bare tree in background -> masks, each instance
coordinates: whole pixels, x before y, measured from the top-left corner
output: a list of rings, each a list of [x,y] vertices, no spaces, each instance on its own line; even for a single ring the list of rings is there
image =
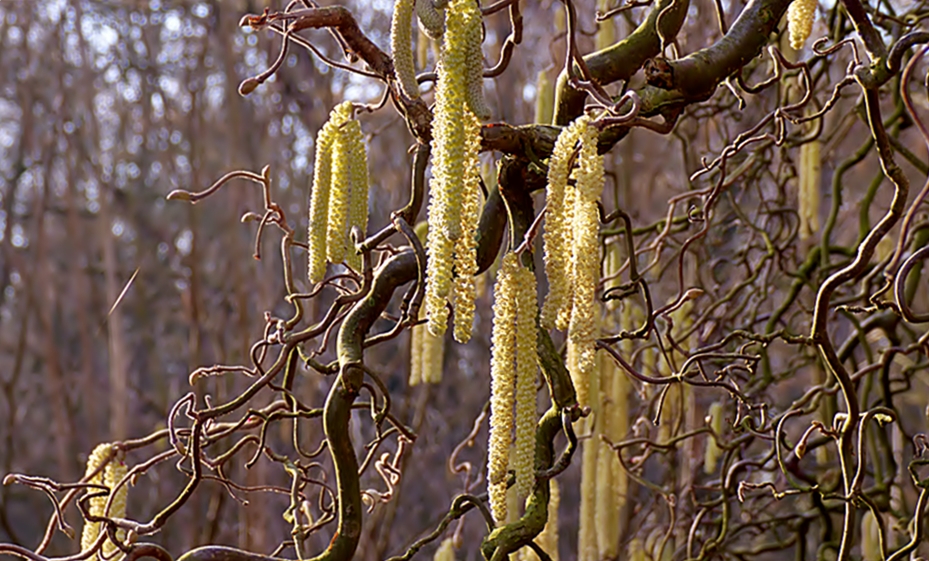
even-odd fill
[[[481,558],[570,559],[910,559],[926,554],[927,434],[929,288],[921,265],[929,254],[926,106],[926,2],[818,4],[804,0],[606,2],[482,2],[483,89],[492,115],[480,127],[482,205],[476,241],[477,305],[472,340],[462,345],[445,336],[439,383],[410,384],[410,363],[420,361],[428,256],[415,231],[436,182],[435,93],[441,42],[419,31],[413,49],[420,96],[405,90],[388,44],[394,7],[387,2],[324,6],[154,0],[150,2],[11,2],[0,5],[0,441],[0,553],[38,561],[93,556],[196,560]],[[542,246],[554,209],[546,200],[557,137],[585,114],[593,123],[607,178],[597,200],[596,369],[580,380],[564,332],[532,327],[539,372],[531,488],[524,504],[512,500],[505,519],[494,519],[487,491],[493,284],[508,275],[500,257],[517,252],[520,270],[538,281],[540,306],[549,293]],[[331,110],[345,100],[364,131],[370,177],[369,225],[349,249],[362,266],[331,265],[321,283],[305,281],[307,200],[317,136]],[[806,47],[786,27],[817,11]],[[583,180],[583,145],[568,157],[569,185]],[[424,19],[448,3],[419,0],[415,9]],[[76,557],[83,527],[101,529]]]

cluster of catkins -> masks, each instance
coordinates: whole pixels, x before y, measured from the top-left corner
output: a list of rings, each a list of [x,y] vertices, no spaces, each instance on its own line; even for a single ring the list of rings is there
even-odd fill
[[[344,261],[355,270],[361,271],[361,257],[353,249],[350,238],[350,230],[356,225],[364,234],[367,224],[368,212],[368,177],[367,156],[360,125],[352,116],[352,102],[343,102],[331,111],[328,121],[317,134],[314,177],[309,212],[308,247],[308,277],[311,282],[320,282],[325,275],[327,262],[338,264]]]
[[[516,253],[509,253],[504,257],[494,288],[494,319],[492,332],[490,437],[488,451],[488,485],[491,510],[496,521],[505,522],[507,518],[507,473],[512,468],[516,475],[516,494],[519,501],[528,496],[534,482],[534,433],[537,413],[536,408],[537,351],[535,321],[538,313],[535,275],[528,269],[521,266]],[[515,444],[512,466],[510,460],[510,446]]]
[[[597,205],[604,182],[603,158],[597,152],[597,131],[588,116],[583,115],[563,130],[558,137],[549,163],[544,240],[545,266],[550,288],[541,313],[542,328],[568,330],[568,366],[580,403],[585,406],[589,401],[589,381],[594,369],[596,329],[595,289],[599,276],[600,256],[598,242],[599,220]],[[572,174],[571,163],[576,158],[578,166],[573,170],[574,185],[569,187],[568,180]]]
[[[96,472],[86,483],[106,486],[112,492],[126,475],[128,471],[126,464],[118,457],[118,453],[114,453],[113,445],[104,443],[97,446],[87,459],[85,477]],[[125,518],[126,512],[128,485],[124,484],[115,491],[110,500],[110,506],[107,512],[106,507],[108,496],[95,497],[89,501],[89,513],[94,516],[106,516],[112,518]],[[81,542],[82,551],[88,551],[94,544],[100,535],[102,522],[85,522],[82,533]],[[108,557],[112,556],[118,547],[108,539],[103,546],[103,552]],[[121,540],[125,540],[125,530],[117,530],[117,537]],[[107,462],[102,471],[99,469]]]
[[[397,78],[405,96],[412,98],[420,97],[414,70],[410,31],[414,9],[421,26],[429,36],[441,42],[437,73],[433,127],[433,175],[430,186],[427,280],[425,304],[429,332],[439,337],[447,330],[449,304],[454,308],[454,337],[462,344],[470,339],[474,315],[477,233],[481,201],[478,153],[480,146],[480,121],[490,115],[483,97],[482,80],[483,61],[481,52],[482,32],[481,13],[474,0],[453,0],[434,3],[428,0],[397,0],[393,16],[391,41]]]

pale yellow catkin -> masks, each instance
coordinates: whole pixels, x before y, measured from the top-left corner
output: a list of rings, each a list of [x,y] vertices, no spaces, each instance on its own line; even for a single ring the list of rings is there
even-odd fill
[[[511,445],[514,425],[514,410],[517,348],[516,334],[517,300],[516,275],[519,264],[515,254],[509,253],[504,258],[494,289],[494,315],[492,332],[491,363],[491,411],[488,453],[488,488],[490,508],[497,523],[505,521],[507,516],[506,489],[509,450]]]
[[[801,145],[801,163],[799,173],[798,211],[800,220],[799,237],[803,240],[807,239],[816,233],[820,227],[819,217],[821,172],[821,156],[820,152],[821,144],[818,138]]]
[[[646,561],[649,559],[645,550],[643,539],[636,537],[630,541],[627,547],[627,557],[629,561]]]
[[[481,14],[476,2],[465,2],[471,14],[469,18],[471,22],[467,28],[467,40],[466,45],[467,51],[466,100],[471,112],[481,120],[490,119],[492,112],[486,101],[483,89],[483,58],[481,46],[483,40],[481,20]]]
[[[427,383],[436,384],[442,382],[444,352],[445,340],[444,336],[438,336],[431,334],[425,326],[421,326],[422,330],[422,381]]]
[[[420,69],[424,69],[428,63],[428,55],[430,44],[433,41],[420,29],[418,29],[417,36],[416,50],[417,66]]]
[[[410,330],[410,366],[409,385],[414,386],[418,385],[424,381],[423,372],[423,343],[422,345],[423,334],[428,331],[425,325],[415,325]]]
[[[455,274],[453,300],[455,314],[454,319],[454,339],[460,343],[467,343],[470,339],[473,327],[476,297],[477,251],[477,241],[476,234],[479,222],[482,198],[479,173],[468,173],[462,195],[460,236],[455,242],[454,270]],[[463,117],[470,122],[465,124],[471,128],[465,132],[466,143],[465,160],[468,166],[478,165],[478,156],[480,148],[480,124],[475,116],[466,110]]]
[[[585,440],[582,446],[580,497],[578,531],[578,561],[599,561],[599,553],[597,539],[597,494],[599,438],[596,434]],[[582,424],[583,433],[591,433],[594,423],[599,422],[599,400],[589,399],[592,415],[586,418]],[[599,396],[599,375],[595,370],[586,380],[591,396]]]
[[[549,163],[546,193],[545,222],[543,237],[545,270],[549,285],[549,291],[542,308],[541,323],[546,330],[555,327],[563,330],[567,325],[559,325],[559,318],[570,318],[571,300],[571,262],[573,235],[570,228],[573,211],[573,189],[568,191],[569,164],[571,160],[582,129],[590,119],[585,114],[563,129],[557,138]]]
[[[314,166],[314,175],[309,208],[308,245],[308,279],[314,283],[321,281],[325,275],[326,267],[326,241],[331,180],[332,145],[335,135],[334,127],[328,122],[317,132]]]
[[[596,46],[597,50],[602,50],[613,45],[616,39],[615,24],[613,18],[609,18],[598,22],[598,31],[596,37]],[[597,5],[598,12],[603,13],[609,12],[612,8],[612,0],[598,0]]]
[[[536,88],[537,92],[534,122],[541,124],[548,124],[552,122],[554,107],[554,88],[547,70],[541,70],[538,75]]]
[[[469,109],[467,98],[469,61],[473,48],[474,27],[481,28],[480,11],[471,0],[452,0],[446,11],[446,27],[438,68],[436,91],[435,116],[433,120],[433,177],[430,184],[428,255],[425,305],[431,333],[438,335],[443,334],[447,326],[447,306],[452,288],[452,270],[457,241],[462,237],[459,270],[469,270],[471,257],[464,248],[476,247],[476,221],[468,208],[463,208],[466,201],[473,202],[473,187],[478,180],[480,167],[477,157],[480,129]],[[473,288],[464,285],[455,290],[462,296],[452,299],[458,307],[462,304],[466,293],[473,293]],[[459,337],[466,340],[470,333],[470,328],[461,323],[456,330]],[[469,311],[466,304],[462,309],[462,315],[467,317]]]
[[[600,559],[615,559],[619,557],[622,535],[622,513],[628,491],[628,476],[622,468],[615,450],[606,442],[601,442],[598,454],[597,479],[597,542]],[[625,438],[628,431],[628,402],[629,382],[626,374],[607,356],[599,355],[597,359],[599,366],[600,397],[599,434],[613,444]],[[630,331],[635,329],[635,309],[628,300],[621,308],[619,302],[611,301],[606,305],[607,315],[604,327],[611,331],[624,330]],[[607,247],[605,262],[605,274],[614,279],[607,281],[606,288],[620,285],[619,275],[622,265],[621,245],[613,243]],[[620,346],[620,351],[627,355],[632,355],[631,341],[624,341]]]
[[[861,524],[861,539],[860,544],[862,561],[881,561],[883,557],[882,547],[880,541],[879,525],[871,510],[867,509],[862,517]]]
[[[341,134],[340,129],[351,116],[352,106],[351,102],[343,102],[332,110],[328,120],[316,135],[316,153],[314,165],[314,178],[309,208],[308,243],[308,279],[315,283],[321,281],[325,275],[327,256],[329,252],[327,248],[331,221],[330,210],[330,200],[332,196],[332,171],[333,149],[336,140]]]
[[[791,47],[796,50],[802,49],[806,41],[811,34],[818,4],[818,0],[793,0],[788,8],[787,14],[788,28]]]
[[[522,503],[530,493],[535,482],[535,430],[537,422],[537,394],[536,390],[537,374],[536,319],[538,313],[535,275],[529,269],[519,266],[515,273],[517,313],[516,322],[516,392],[515,444],[516,457],[512,465],[516,478],[515,488],[518,502]]]
[[[362,271],[362,256],[355,251],[351,243],[350,230],[357,226],[363,239],[366,233],[368,213],[369,180],[367,154],[360,125],[357,121],[352,120],[344,128],[343,133],[348,137],[349,151],[350,202],[349,207],[349,229],[346,233],[346,242],[349,248],[346,257],[346,261],[351,268],[358,272]]]
[[[396,0],[391,23],[391,49],[396,77],[404,95],[411,99],[419,98],[420,94],[416,78],[413,58],[412,39],[412,18],[415,0]]]
[[[336,135],[332,150],[332,173],[327,234],[327,258],[330,263],[339,264],[344,261],[348,245],[347,235],[349,227],[349,208],[351,197],[351,165],[350,160],[351,148],[348,136],[340,129]],[[345,124],[343,128],[349,125]]]
[[[596,128],[588,125],[582,129],[578,169],[571,230],[573,234],[571,269],[573,290],[572,311],[568,334],[576,354],[576,371],[572,373],[572,380],[580,380],[591,377],[594,373],[597,312],[595,293],[600,271],[599,233],[599,217],[597,203],[604,184],[604,171],[603,158],[597,154]]]
[[[435,554],[434,561],[455,561],[454,548],[454,542],[453,538],[447,538],[442,541]]]
[[[430,38],[437,40],[441,38],[445,31],[445,16],[444,12],[437,9],[432,0],[415,0],[415,8],[420,27]]]
[[[126,518],[128,490],[128,482],[117,489],[117,486],[128,473],[128,467],[122,459],[117,457],[112,459],[107,465],[104,471],[103,483],[110,491],[112,495],[110,502],[108,511],[106,515],[112,518]],[[103,550],[106,556],[112,556],[118,548],[115,544],[108,539],[104,544]],[[122,529],[118,529],[116,533],[118,539],[124,542],[126,538],[126,531]]]
[[[717,445],[716,440],[713,436],[708,436],[706,442],[704,457],[704,473],[711,475],[715,472],[718,461],[722,454],[722,449]],[[722,403],[717,401],[710,405],[707,416],[707,420],[709,425],[717,436],[722,438],[722,431],[724,427],[723,420],[724,409]]]
[[[606,436],[601,429],[592,439],[597,445],[595,496],[595,516],[596,543],[598,552],[597,559],[614,559],[618,552],[618,544],[619,532],[617,512],[615,507],[614,486],[612,463],[615,459],[615,454],[606,443],[600,441],[600,435]],[[601,405],[601,425],[605,424],[606,400]],[[600,377],[601,386],[608,386],[612,380]],[[605,397],[606,391],[601,387],[601,396]],[[600,356],[597,362],[604,362]],[[605,372],[601,369],[601,375]]]
[[[85,477],[96,471],[101,470],[96,474],[85,482],[100,485],[104,485],[104,472],[100,469],[103,464],[112,454],[112,445],[107,443],[97,445],[89,456],[86,464]],[[102,524],[98,522],[85,522],[82,531],[81,545],[82,551],[87,551],[98,538]],[[99,497],[89,500],[89,510],[91,515],[103,516],[107,497]]]

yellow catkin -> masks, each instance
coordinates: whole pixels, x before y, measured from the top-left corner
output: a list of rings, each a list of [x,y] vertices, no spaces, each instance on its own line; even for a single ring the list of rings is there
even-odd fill
[[[592,437],[587,439],[583,442],[581,472],[579,517],[578,528],[578,561],[599,561],[599,553],[597,539],[597,531],[598,453],[600,445],[599,438],[592,430],[595,425],[600,423],[599,400],[591,398],[588,402],[593,414],[585,419],[581,429],[583,433],[592,433]],[[599,396],[599,382],[597,372],[593,371],[589,377],[585,379],[591,396]]]
[[[442,382],[445,337],[432,335],[425,326],[422,326],[422,368],[423,382],[435,384]]]
[[[534,122],[541,124],[547,124],[551,123],[553,117],[554,103],[554,90],[553,85],[546,70],[541,70],[538,75],[536,88],[537,92]]]
[[[351,166],[350,162],[351,148],[348,136],[340,129],[336,135],[332,150],[332,172],[329,207],[329,213],[327,233],[327,258],[330,263],[337,264],[342,263],[345,258],[348,243],[347,236],[349,227],[349,208],[351,197]]]
[[[600,559],[615,559],[619,557],[622,535],[622,513],[628,491],[628,478],[620,463],[616,452],[605,442],[601,442],[598,452],[597,479],[597,542]],[[628,402],[629,382],[625,372],[620,369],[612,359],[598,355],[600,378],[600,398],[599,433],[610,442],[618,442],[627,436],[628,429]],[[635,308],[628,302],[620,308],[619,302],[611,301],[607,304],[607,318],[604,327],[612,331],[635,329]],[[621,285],[618,274],[623,262],[619,243],[608,245],[605,261],[605,275],[615,278],[607,282],[606,289]],[[632,354],[631,341],[622,341],[620,351],[627,355]]]
[[[558,513],[560,502],[560,488],[556,479],[550,480],[550,498],[548,506],[548,517],[542,532],[536,537],[535,541],[549,556],[552,561],[559,561],[558,542]],[[541,561],[540,557],[529,547],[520,548],[519,561]]]
[[[343,127],[343,134],[346,135],[349,147],[349,162],[350,192],[349,215],[349,229],[346,235],[346,241],[349,245],[349,251],[347,251],[346,260],[350,267],[357,271],[362,271],[362,256],[354,251],[350,243],[350,230],[357,226],[363,239],[365,237],[368,218],[368,204],[369,180],[367,154],[360,125],[357,121],[352,120]]]
[[[881,545],[880,541],[879,526],[871,510],[867,509],[862,517],[861,524],[861,540],[860,544],[862,561],[881,561],[883,558]]]
[[[112,496],[110,503],[110,507],[106,515],[112,518],[125,518],[126,516],[128,489],[128,483],[124,485],[114,492],[114,490],[128,472],[127,464],[120,458],[114,458],[105,468],[103,480],[103,484],[110,489]],[[115,544],[108,540],[104,544],[103,551],[107,556],[111,556],[118,548]],[[120,528],[116,533],[118,539],[124,542],[126,538],[126,531]]]
[[[473,36],[475,26],[480,27],[480,12],[470,0],[455,0],[447,7],[447,26],[440,56],[433,128],[433,177],[430,184],[428,255],[425,305],[431,333],[438,335],[443,334],[447,326],[447,305],[452,287],[452,267],[457,243],[462,236],[459,269],[468,271],[470,258],[464,248],[476,247],[475,240],[477,220],[465,206],[465,201],[473,202],[473,188],[478,180],[480,168],[477,158],[480,129],[470,110],[466,99],[469,53],[469,36]],[[465,292],[473,294],[473,288],[462,285],[456,291],[461,295],[455,305],[462,305]],[[457,328],[459,338],[469,336],[471,328],[463,323]],[[462,310],[462,315],[469,316],[466,305]]]
[[[428,331],[425,325],[416,325],[411,328],[410,333],[410,366],[409,385],[414,386],[418,385],[424,381],[423,372],[423,343],[422,345],[423,334]]]
[[[328,217],[329,198],[331,181],[331,167],[332,145],[334,138],[334,131],[327,121],[317,134],[314,167],[314,177],[309,208],[308,245],[308,277],[311,282],[318,282],[323,279],[326,269],[326,241]]]
[[[799,209],[798,209],[800,221],[799,235],[802,240],[808,239],[820,229],[819,217],[821,170],[820,140],[816,139],[801,145],[801,163],[799,173]]]
[[[488,487],[491,510],[496,522],[506,521],[506,482],[508,466],[508,457],[514,424],[514,412],[517,347],[516,321],[518,308],[516,282],[519,265],[515,254],[510,253],[505,256],[495,284],[494,318],[492,332],[491,365],[491,412],[488,454]]]
[[[512,465],[516,478],[515,489],[519,501],[523,502],[532,489],[535,481],[534,467],[535,453],[535,429],[537,421],[536,385],[537,375],[536,317],[538,312],[535,275],[528,268],[518,267],[515,274],[517,308],[516,327],[516,404],[515,437],[516,458]]]
[[[718,446],[714,437],[710,436],[707,438],[704,456],[704,472],[709,475],[715,472],[718,461],[722,454],[722,449]],[[724,409],[721,402],[715,402],[710,405],[707,416],[708,423],[714,432],[721,437],[724,426],[723,421]]]
[[[85,473],[85,477],[98,470],[112,453],[112,445],[105,443],[97,445],[88,458]],[[94,543],[97,539],[100,532],[101,523],[97,522],[85,522],[82,533],[81,544],[82,551],[87,551]],[[89,510],[91,515],[101,516],[103,515],[106,502],[106,497],[100,497],[89,500]],[[100,485],[104,484],[104,473],[101,471],[86,482]]]
[[[629,561],[647,561],[649,558],[645,550],[643,539],[636,537],[629,542],[627,549],[628,552],[627,557]]]
[[[476,2],[464,0],[454,0],[462,3],[462,8],[453,7],[450,16],[449,26],[453,25],[454,19],[452,15],[455,9],[464,9],[470,12],[467,17],[466,38],[465,47],[467,51],[466,100],[471,112],[481,120],[489,119],[492,113],[485,99],[483,89],[483,58],[481,46],[483,40],[481,20],[481,14]]]
[[[428,61],[428,55],[430,44],[433,41],[420,29],[418,29],[417,34],[416,54],[417,60],[417,66],[420,70],[426,68]]]
[[[573,236],[570,227],[570,217],[573,213],[573,198],[567,188],[569,173],[569,165],[582,130],[590,119],[585,114],[563,129],[557,138],[549,164],[547,179],[545,230],[543,234],[545,269],[549,284],[549,292],[542,307],[541,320],[543,328],[550,329],[556,326],[556,321],[562,316],[569,319],[571,302],[571,273],[570,266]],[[558,326],[562,329],[566,326]]]
[[[454,548],[454,542],[453,538],[447,538],[442,541],[435,554],[434,561],[455,561]]]
[[[571,373],[573,380],[582,380],[593,375],[595,363],[596,317],[595,293],[600,270],[598,230],[599,222],[597,203],[604,181],[603,158],[597,154],[596,131],[591,125],[582,128],[576,191],[571,228],[573,235],[571,269],[573,292],[572,311],[568,334],[576,355],[575,371]]]
[[[614,486],[613,473],[611,465],[615,455],[606,443],[601,442],[598,434],[595,441],[597,446],[595,496],[595,517],[596,543],[598,554],[597,559],[610,559],[615,558],[618,551],[618,545],[619,529],[615,510],[613,490]],[[600,379],[604,384],[608,380]]]
[[[438,40],[444,34],[445,28],[445,17],[444,12],[437,9],[432,0],[415,0],[415,8],[420,27],[431,39]]]
[[[412,46],[412,17],[415,0],[396,0],[391,25],[391,51],[393,56],[394,68],[398,82],[403,92],[408,98],[415,99],[420,97],[418,85],[416,80]]]
[[[563,205],[563,219],[565,226],[565,241],[567,248],[564,253],[564,273],[566,280],[566,292],[562,299],[564,303],[558,312],[553,327],[565,332],[569,327],[573,310],[573,299],[574,281],[572,265],[575,233],[572,228],[575,212],[575,202],[577,195],[577,188],[566,189]]]
[[[352,107],[350,102],[343,102],[331,111],[329,118],[317,134],[313,186],[310,201],[308,235],[308,277],[311,282],[320,282],[326,273],[327,244],[332,176],[332,157],[333,145],[341,127],[351,115]]]
[[[515,484],[507,488],[506,495],[506,505],[507,513],[505,523],[510,524],[517,521],[522,516],[522,510],[520,507],[520,502]],[[514,470],[517,454],[516,445],[510,447],[508,461],[511,471]]]
[[[470,340],[474,321],[475,303],[477,294],[475,276],[478,270],[476,257],[477,243],[476,234],[479,222],[482,197],[479,174],[469,173],[466,178],[460,215],[462,235],[455,241],[454,269],[455,273],[453,301],[455,313],[454,320],[454,339],[462,344]],[[475,116],[466,111],[464,116],[469,122],[465,137],[467,142],[465,158],[469,165],[477,165],[480,146],[480,124]]]
[[[613,18],[608,18],[598,23],[599,28],[596,37],[596,47],[598,51],[609,47],[614,43],[616,38],[615,25]],[[612,0],[598,0],[597,5],[598,12],[603,13],[609,12],[612,8]]]
[[[793,0],[788,8],[787,14],[788,28],[791,47],[796,50],[802,49],[806,41],[811,34],[818,4],[818,0]]]

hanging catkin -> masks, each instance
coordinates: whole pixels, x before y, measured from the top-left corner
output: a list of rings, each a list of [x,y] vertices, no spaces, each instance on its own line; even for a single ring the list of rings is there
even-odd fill
[[[515,495],[518,504],[528,495],[534,483],[534,437],[537,418],[536,407],[536,368],[537,361],[535,320],[537,313],[535,275],[520,265],[516,254],[510,253],[504,257],[495,288],[495,297],[491,355],[491,424],[488,457],[488,481],[492,512],[498,522],[506,520],[508,509],[506,503],[506,473],[511,466],[516,475]],[[512,450],[515,460],[508,462],[511,442],[516,447]],[[515,427],[515,442],[512,434]]]
[[[793,0],[788,8],[787,14],[788,28],[791,47],[796,50],[802,49],[806,41],[812,33],[812,28],[815,18],[818,0]]]
[[[547,180],[545,218],[545,230],[543,234],[545,269],[549,284],[549,292],[542,307],[541,318],[542,326],[546,329],[556,327],[563,329],[567,328],[567,321],[562,321],[570,318],[572,285],[571,266],[573,234],[570,228],[573,211],[573,190],[568,190],[569,165],[573,157],[576,145],[580,138],[582,129],[586,127],[590,117],[583,115],[562,130],[557,139],[550,159]]]
[[[434,556],[434,561],[455,561],[454,548],[454,542],[453,538],[446,538],[441,543]]]
[[[538,75],[536,88],[537,92],[534,122],[541,124],[548,124],[552,122],[554,107],[554,88],[546,70],[541,70]]]
[[[352,102],[343,102],[331,111],[329,119],[317,134],[314,179],[310,201],[308,235],[308,277],[311,282],[320,282],[325,275],[327,260],[332,263],[340,263],[344,260],[354,269],[361,270],[361,257],[355,253],[350,240],[351,227],[356,226],[364,233],[367,223],[368,179],[367,156],[359,123],[352,119]]]
[[[499,523],[506,520],[506,484],[509,452],[514,424],[514,412],[517,345],[516,333],[517,301],[516,273],[519,267],[517,255],[510,253],[505,256],[494,287],[494,316],[492,332],[491,363],[491,404],[490,433],[488,449],[488,488],[490,507],[495,520]]]
[[[800,221],[799,235],[802,241],[808,238],[820,229],[819,217],[821,170],[820,140],[817,138],[802,145],[800,149],[801,154],[800,161],[798,199],[798,210]]]
[[[88,458],[86,466],[85,475],[86,476],[98,470],[112,453],[112,445],[104,443],[96,446]],[[82,551],[87,551],[94,543],[98,538],[101,528],[101,522],[85,522],[83,528],[81,542]],[[102,517],[107,498],[104,496],[90,499],[89,504],[89,514]],[[87,480],[87,483],[102,485],[104,484],[104,476],[103,469],[91,478]]]
[[[578,531],[578,561],[599,561],[599,555],[597,539],[597,478],[599,436],[594,435],[584,441],[582,447],[580,497]],[[599,400],[589,399],[587,403],[591,406],[592,414],[582,421],[579,427],[583,434],[593,433],[594,424],[599,422]],[[594,370],[584,381],[591,396],[599,396],[599,374]],[[569,356],[577,352],[573,344],[569,342]]]
[[[115,490],[120,482],[126,475],[128,471],[127,465],[119,457],[114,457],[105,468],[103,476],[103,484],[111,491],[110,507],[106,515],[112,518],[125,518],[127,506],[128,484],[124,485],[117,490]],[[103,550],[104,554],[108,557],[112,556],[118,549],[115,543],[108,539],[104,544]],[[126,535],[126,531],[122,529],[118,529],[116,533],[118,539],[125,541]]]
[[[412,18],[415,0],[396,0],[391,25],[391,45],[395,74],[403,92],[409,99],[415,99],[420,97],[418,85],[416,80],[412,44]]]
[[[448,303],[453,304],[461,317],[456,320],[455,335],[460,342],[466,342],[470,336],[473,317],[474,279],[462,279],[453,286],[453,269],[459,277],[471,277],[476,271],[476,231],[480,208],[479,163],[480,123],[469,108],[469,81],[474,65],[473,57],[480,56],[481,14],[475,3],[469,0],[452,0],[446,10],[446,25],[438,69],[436,92],[435,117],[433,121],[433,176],[430,187],[427,281],[425,304],[430,330],[435,336],[444,333],[447,327]]]
[[[535,431],[537,420],[536,385],[537,375],[536,317],[538,313],[535,276],[529,269],[518,266],[515,273],[517,314],[516,321],[516,391],[515,443],[516,457],[512,467],[516,476],[515,488],[518,502],[522,503],[529,494],[535,481],[534,465],[535,455]]]

